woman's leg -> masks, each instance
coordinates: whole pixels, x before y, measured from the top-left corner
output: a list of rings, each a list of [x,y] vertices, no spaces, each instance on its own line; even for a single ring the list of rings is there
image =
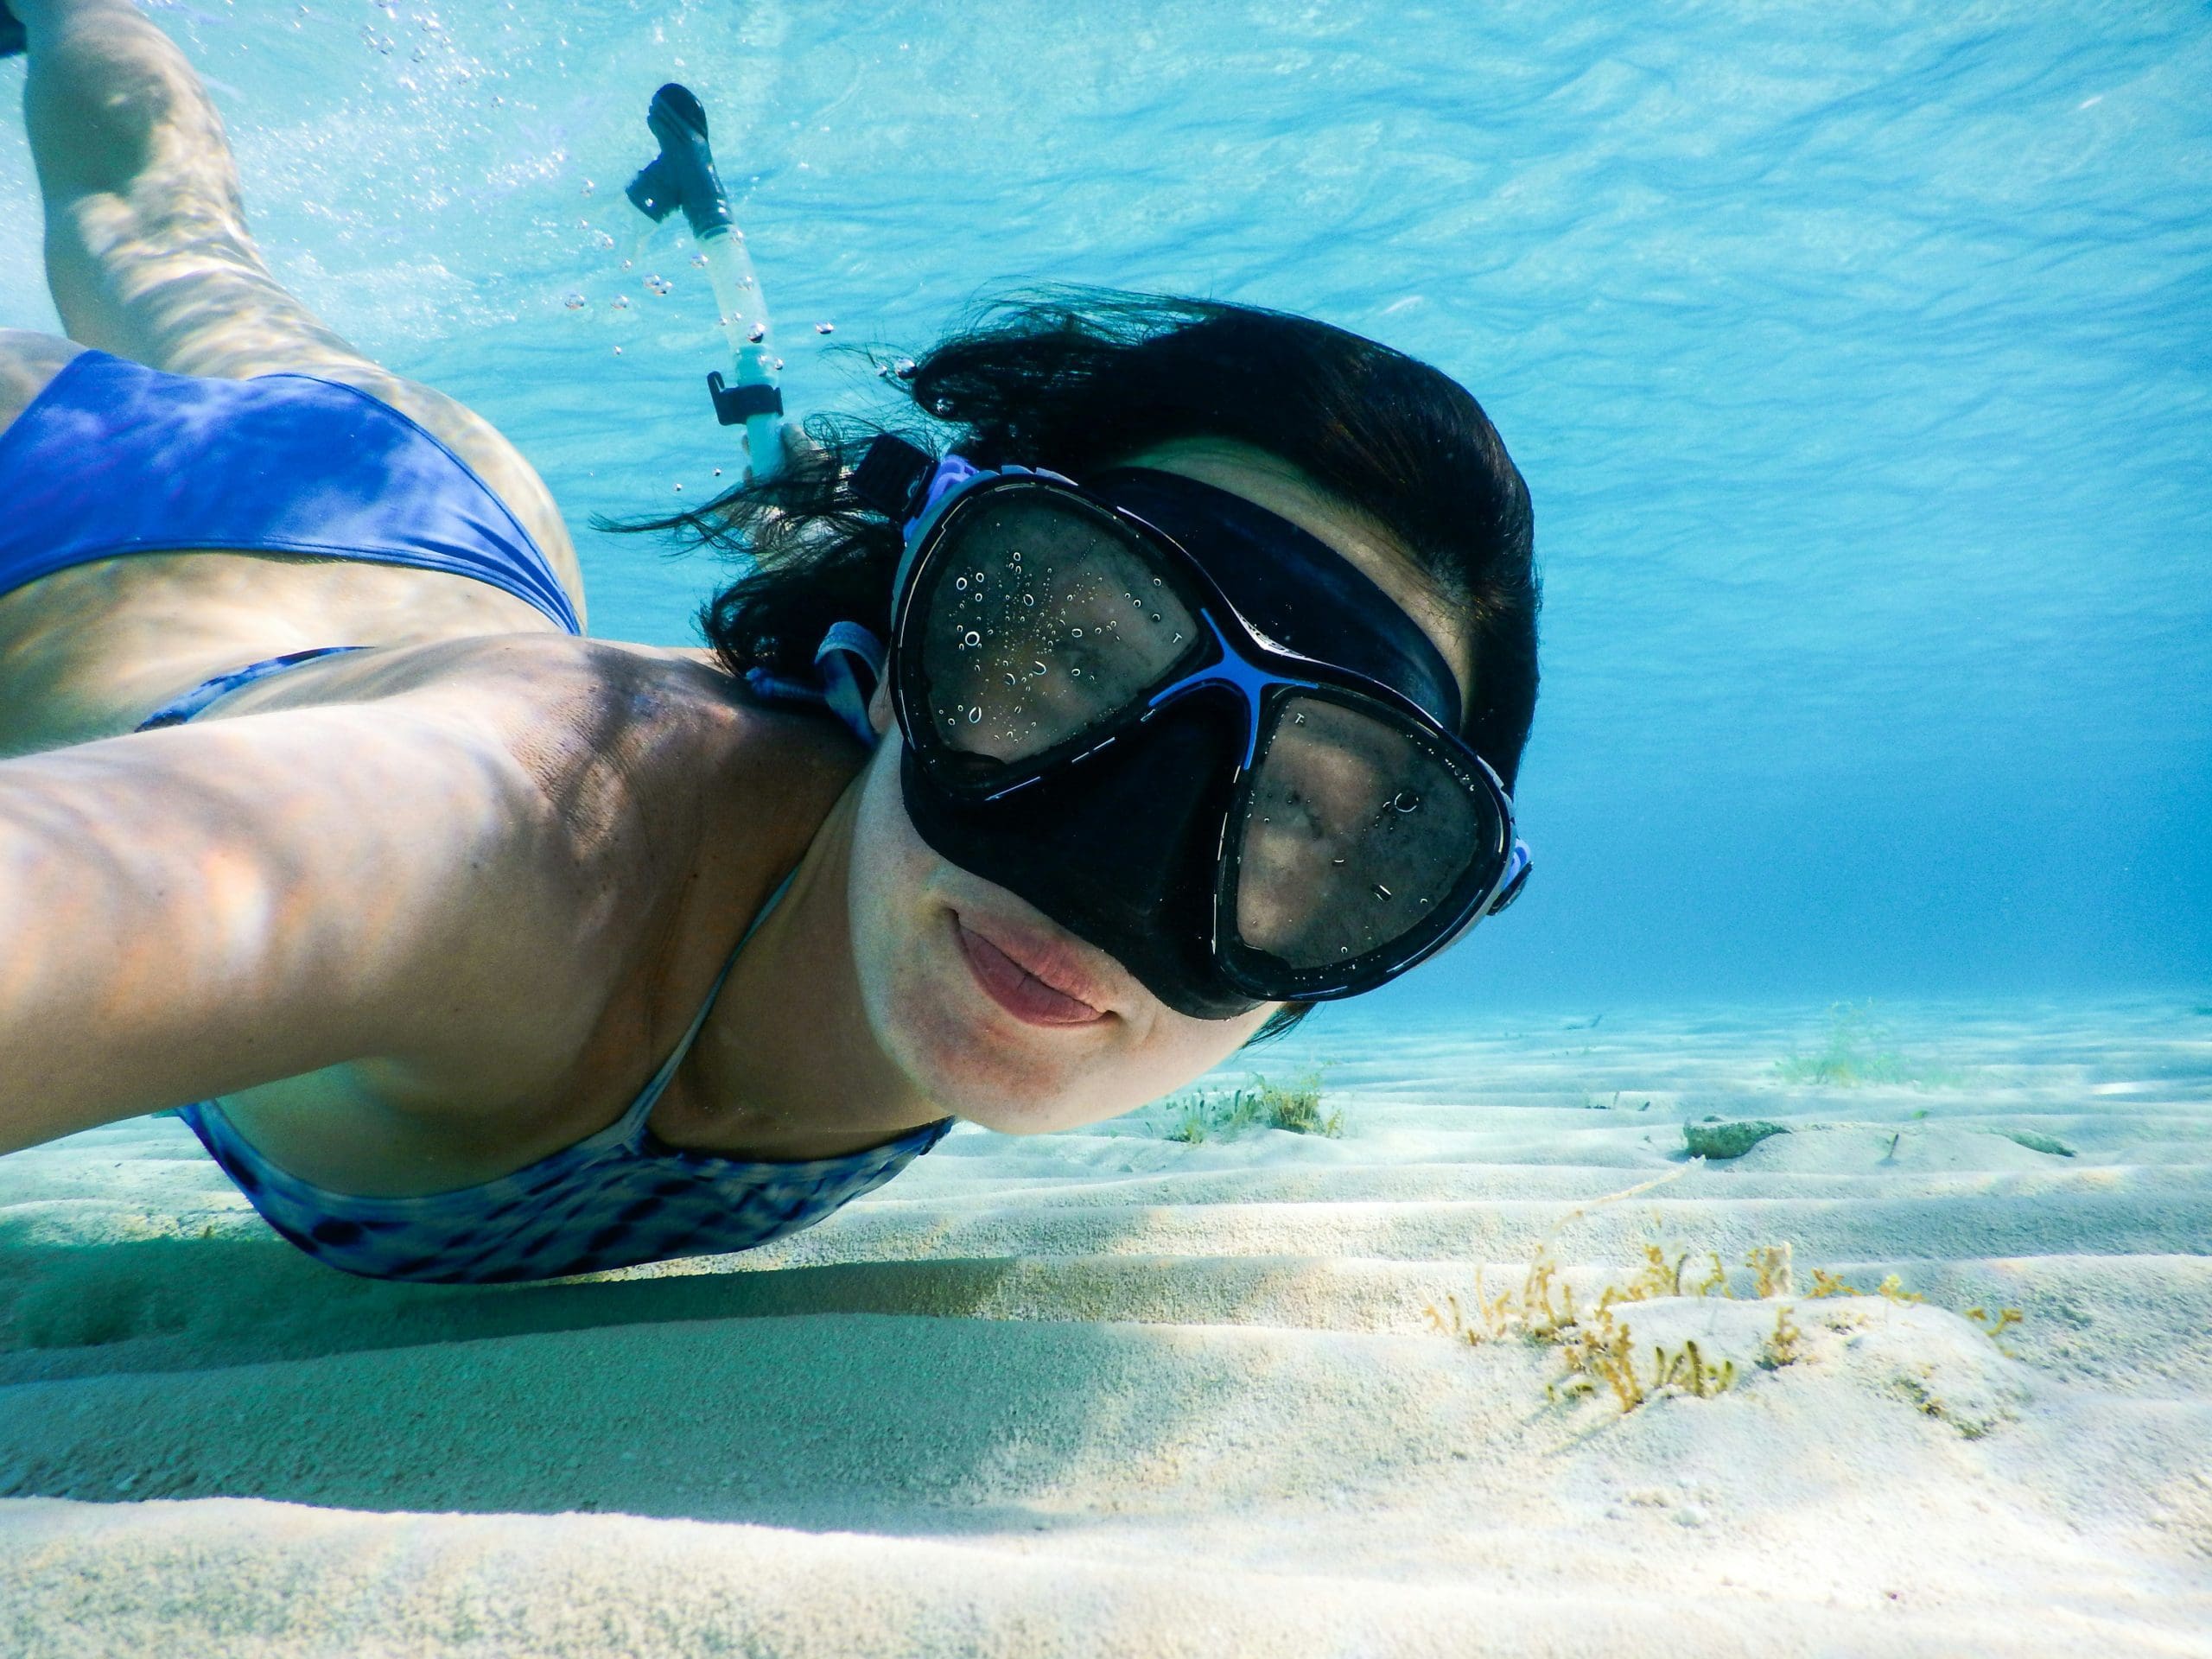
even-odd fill
[[[46,267],[54,301],[72,339],[161,369],[222,378],[298,370],[353,384],[410,416],[458,452],[507,505],[543,549],[581,613],[582,585],[568,533],[549,493],[532,468],[491,426],[448,397],[381,371],[282,287],[266,267],[245,224],[237,175],[219,117],[181,51],[126,0],[7,0],[29,32],[26,119],[44,204]]]

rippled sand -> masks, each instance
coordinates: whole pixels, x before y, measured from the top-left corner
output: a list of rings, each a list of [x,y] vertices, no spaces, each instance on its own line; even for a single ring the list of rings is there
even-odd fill
[[[1832,1032],[1821,1010],[1735,1010],[1395,1030],[1345,1012],[1256,1062],[1276,1077],[1319,1059],[1340,1140],[1268,1130],[1194,1146],[1167,1140],[1160,1109],[1084,1133],[1017,1141],[963,1128],[876,1197],[770,1250],[558,1286],[448,1292],[369,1285],[317,1268],[267,1234],[173,1120],[143,1120],[0,1161],[0,1651],[13,1655],[1026,1655],[1817,1653],[2212,1654],[2212,1007],[2143,1001],[1896,1007]],[[1625,1415],[1608,1394],[1555,1400],[1562,1351],[1514,1337],[1471,1346],[1434,1331],[1424,1309],[1518,1284],[1546,1241],[1582,1298],[1634,1271],[1647,1240],[1729,1263],[1735,1298],[1682,1296],[1622,1308],[1641,1348],[1694,1338],[1738,1380],[1715,1398],[1663,1391]],[[1801,1357],[1761,1367],[1781,1300],[1752,1300],[1747,1250],[1793,1245]],[[1728,1162],[1687,1160],[1681,1125],[1713,1118],[1788,1127]],[[1869,1292],[1890,1273],[1923,1301],[1804,1295],[1818,1268]],[[1962,1314],[2019,1308],[2000,1346]]]

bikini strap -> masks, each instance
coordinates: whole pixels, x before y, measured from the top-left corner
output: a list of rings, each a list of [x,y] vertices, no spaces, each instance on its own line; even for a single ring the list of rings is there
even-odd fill
[[[704,1000],[676,1047],[614,1128],[620,1139],[626,1143],[642,1135],[648,1117],[701,1033],[741,950],[786,893],[798,873],[796,867],[779,883],[753,918],[717,975]]]

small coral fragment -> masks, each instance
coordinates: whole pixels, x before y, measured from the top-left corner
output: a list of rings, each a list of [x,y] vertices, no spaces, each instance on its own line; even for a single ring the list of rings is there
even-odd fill
[[[1685,1123],[1682,1129],[1688,1154],[1712,1160],[1728,1160],[1739,1157],[1768,1137],[1789,1132],[1782,1125],[1764,1119],[1713,1123]]]
[[[1786,1303],[1777,1312],[1775,1326],[1763,1344],[1760,1363],[1766,1370],[1777,1370],[1796,1362],[1799,1356],[1802,1332],[1791,1319],[1792,1306]]]
[[[1761,1299],[1775,1296],[1788,1296],[1794,1294],[1793,1249],[1789,1242],[1784,1241],[1775,1245],[1756,1247],[1747,1253],[1745,1264],[1753,1270],[1755,1277],[1755,1294]]]
[[[2000,1351],[2009,1357],[2018,1357],[2001,1338],[2006,1332],[2022,1322],[2022,1311],[2016,1307],[2000,1309],[1994,1316],[1978,1306],[1965,1310],[1963,1317],[1975,1323]]]

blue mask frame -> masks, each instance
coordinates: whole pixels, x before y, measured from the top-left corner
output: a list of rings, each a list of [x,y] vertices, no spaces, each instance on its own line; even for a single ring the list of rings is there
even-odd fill
[[[1494,769],[1427,709],[1395,687],[1341,665],[1302,655],[1269,641],[1246,620],[1197,557],[1163,529],[1055,474],[1016,466],[986,471],[953,455],[940,462],[916,493],[919,509],[908,522],[895,592],[890,676],[898,723],[921,773],[950,799],[982,807],[1036,786],[1114,746],[1185,699],[1210,692],[1233,692],[1243,707],[1243,732],[1222,823],[1209,953],[1227,982],[1260,1000],[1327,1001],[1372,989],[1451,945],[1483,918],[1505,909],[1520,895],[1533,861],[1516,833],[1512,798]],[[939,744],[910,677],[899,673],[901,646],[931,561],[957,507],[1006,487],[1039,488],[1072,496],[1091,512],[1109,514],[1173,569],[1193,591],[1194,609],[1212,639],[1208,658],[1074,740],[980,778],[969,756],[953,756]],[[1228,829],[1248,809],[1253,774],[1274,704],[1295,692],[1363,707],[1413,732],[1471,790],[1486,796],[1501,837],[1488,866],[1475,866],[1432,922],[1339,968],[1299,969],[1242,944],[1233,928],[1237,872],[1225,849]]]

